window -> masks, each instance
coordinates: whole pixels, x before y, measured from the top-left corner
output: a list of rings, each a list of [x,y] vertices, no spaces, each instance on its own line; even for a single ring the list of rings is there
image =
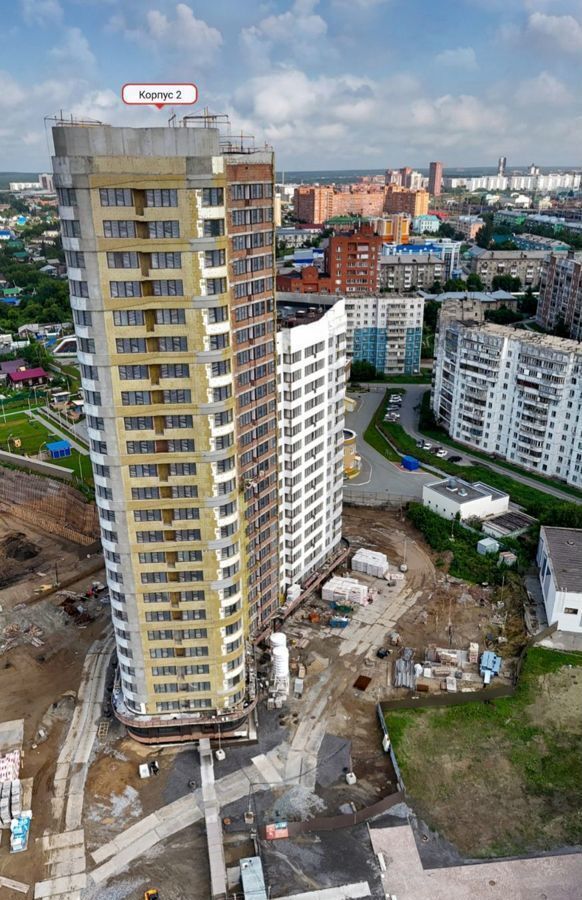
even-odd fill
[[[104,499],[111,500],[113,499],[112,491],[111,488],[108,488],[101,485],[96,485],[97,496]]]
[[[101,188],[99,192],[100,194],[100,198],[101,206],[133,206],[133,201],[131,189],[123,188]]]
[[[90,443],[91,449],[94,452],[102,454],[107,454],[107,446],[105,442],[91,439]]]
[[[176,189],[154,189],[152,190],[146,190],[145,194],[147,207],[178,207],[178,195]]]
[[[223,188],[204,188],[202,192],[202,205],[206,207],[211,206],[220,206],[224,204],[224,193]]]
[[[151,254],[151,269],[158,269],[173,268],[171,269],[181,268],[182,263],[181,258],[182,254],[179,252],[156,252]]]
[[[166,428],[193,428],[193,415],[184,414],[182,415],[166,415],[164,423]]]
[[[58,199],[58,203],[63,206],[71,206],[76,204],[76,194],[74,188],[57,188],[56,192]]]
[[[203,223],[203,237],[216,237],[223,236],[225,232],[225,226],[224,219],[206,219]]]
[[[137,252],[107,252],[107,263],[109,268],[139,268],[139,257]]]
[[[118,367],[120,380],[131,380],[147,378],[149,374],[149,367],[146,365],[123,365]]]
[[[108,238],[136,238],[136,222],[129,220],[106,220],[103,222],[104,236]]]
[[[225,264],[226,260],[225,249],[219,249],[217,250],[211,250],[205,252],[205,267],[212,267],[221,266]]]
[[[110,292],[112,298],[139,297],[141,296],[141,283],[138,281],[110,281]]]
[[[66,263],[68,267],[83,268],[85,265],[85,261],[83,252],[79,251],[66,250],[65,253],[65,257]]]
[[[185,476],[196,475],[197,472],[195,463],[171,463],[169,472],[170,476]]]
[[[146,352],[147,349],[146,338],[120,338],[116,340],[116,349],[117,353],[129,353]]]
[[[577,615],[579,611],[577,608],[567,607],[564,608],[564,613],[567,614],[573,614]]]
[[[163,536],[164,532],[160,530],[161,531],[140,531],[136,532],[136,538],[138,543],[163,542],[164,538]]]
[[[189,562],[196,561],[198,562],[202,560],[202,551],[198,550],[188,550],[186,551],[178,551],[176,555],[177,559],[177,562]],[[191,600],[197,599],[198,600],[203,600],[204,596],[203,592],[195,592],[197,595],[202,594],[202,596],[190,597]]]
[[[198,490],[197,486],[193,485],[181,485],[179,486],[174,486],[172,489],[172,498],[198,498]]]
[[[126,443],[127,453],[132,454],[151,453],[155,453],[155,441],[142,440],[140,441],[127,441]]]
[[[138,510],[134,510],[134,520],[138,522],[162,521],[162,509],[140,509]]]
[[[154,280],[151,282],[154,296],[183,296],[183,280]]]
[[[180,336],[169,336],[167,337],[160,337],[158,340],[158,352],[183,352],[188,350],[187,338]]]
[[[200,517],[200,512],[198,508],[178,508],[173,510],[173,519],[178,520],[198,520]]]
[[[129,431],[134,430],[142,430],[153,429],[153,416],[139,416],[137,417],[125,417],[124,420],[125,429]]]
[[[266,183],[243,183],[231,185],[231,199],[234,200],[272,198],[272,184],[268,182]]]
[[[200,529],[185,529],[175,531],[175,540],[187,542],[200,540]]]
[[[135,477],[139,478],[144,477],[157,477],[157,464],[135,464],[129,466],[130,477],[134,478]]]
[[[173,378],[182,378],[189,377],[189,365],[182,363],[176,364],[162,364],[160,367],[160,379]]]
[[[88,390],[84,389],[84,395],[86,403],[97,406],[101,405],[101,396],[100,392]]]
[[[100,477],[110,477],[110,470],[109,466],[107,466],[100,464],[94,464],[93,469],[94,467],[94,474]]]
[[[155,320],[156,324],[164,324],[168,325],[185,324],[185,309],[170,309],[155,309]]]
[[[104,419],[101,417],[96,417],[88,414],[87,419],[87,423],[90,428],[97,430],[104,430]]]
[[[191,403],[191,391],[187,389],[183,390],[177,389],[175,390],[164,390],[162,393],[164,403]]]
[[[115,325],[120,326],[128,326],[145,325],[145,316],[143,310],[115,310],[113,313],[113,320]]]
[[[175,220],[164,220],[166,221],[149,222],[148,226],[149,238],[154,239],[179,238],[180,236],[179,222]]]
[[[162,551],[157,552],[145,552],[139,553],[139,562],[143,564],[144,563],[164,563],[166,560],[166,554]]]
[[[228,347],[230,342],[228,334],[220,334],[218,335],[211,335],[209,345],[211,350],[215,350],[224,349]]]
[[[143,487],[139,488],[132,488],[132,499],[138,500],[159,499],[160,495],[160,491],[158,487]]]
[[[95,353],[95,343],[94,339],[90,338],[77,338],[78,346],[79,351],[86,353]]]
[[[168,441],[168,452],[194,452],[195,448],[195,443],[193,439],[176,439]]]
[[[122,405],[148,405],[151,401],[151,391],[121,391]]]
[[[208,311],[208,317],[209,323],[213,324],[228,321],[228,307],[224,306],[220,306],[218,307],[210,308]]]
[[[63,236],[68,237],[74,237],[78,238],[82,236],[81,235],[80,224],[78,220],[62,219],[61,222],[62,232]]]
[[[225,375],[230,373],[230,361],[228,360],[223,361],[211,363],[211,373],[212,377],[217,377]]]
[[[90,311],[83,310],[73,309],[73,319],[75,324],[84,327],[90,327],[92,323],[92,317]]]
[[[226,278],[214,278],[212,279],[206,279],[206,290],[208,295],[223,293],[226,291]]]
[[[218,402],[223,401],[231,397],[232,393],[232,389],[230,385],[226,385],[226,386],[213,389],[213,402]]]
[[[99,380],[98,375],[98,371],[96,367],[91,365],[81,364],[80,367],[81,376],[86,379],[97,381]]]

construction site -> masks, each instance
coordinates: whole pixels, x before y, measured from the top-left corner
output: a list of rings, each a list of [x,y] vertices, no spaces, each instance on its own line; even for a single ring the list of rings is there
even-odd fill
[[[344,533],[350,553],[258,646],[256,657],[260,700],[255,713],[256,740],[242,745],[203,742],[189,747],[146,747],[133,742],[112,714],[110,699],[114,676],[107,592],[103,590],[102,557],[94,555],[86,533],[76,542],[2,512],[0,538],[4,578],[0,619],[0,665],[3,677],[0,717],[10,739],[0,738],[0,757],[11,760],[10,789],[0,801],[22,824],[12,832],[0,830],[0,896],[94,900],[129,900],[156,886],[161,900],[253,897],[248,886],[260,877],[272,898],[386,897],[390,891],[390,870],[382,867],[390,838],[410,828],[425,867],[445,857],[451,865],[463,862],[462,854],[425,824],[431,810],[421,806],[416,816],[384,723],[385,708],[429,697],[455,703],[459,696],[512,692],[517,661],[527,637],[517,588],[468,585],[440,570],[419,533],[398,513],[348,507],[344,512]]]

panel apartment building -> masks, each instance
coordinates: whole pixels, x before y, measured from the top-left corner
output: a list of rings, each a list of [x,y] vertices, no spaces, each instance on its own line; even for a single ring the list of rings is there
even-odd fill
[[[116,712],[134,737],[145,742],[185,740],[219,728],[224,736],[245,726],[249,693],[246,645],[279,606],[279,554],[273,227],[273,152],[221,146],[219,130],[214,127],[132,128],[62,125],[54,128],[54,170],[69,278],[95,484],[121,679],[115,699]]]
[[[281,584],[284,590],[311,573],[339,546],[342,534],[342,514],[346,355],[346,327],[345,300],[326,298],[332,305],[318,312],[303,310],[304,315],[291,314],[281,318],[277,335],[279,420],[281,463],[280,472],[281,558]]]
[[[582,253],[569,252],[567,255],[554,253],[545,261],[541,272],[540,289],[536,318],[537,323],[546,330],[553,330],[559,325],[563,326],[571,339],[582,340]]]
[[[574,486],[582,485],[582,350],[577,342],[480,322],[475,305],[473,321],[459,322],[444,303],[437,340],[433,378],[432,408],[437,419],[453,438],[465,444],[506,459],[527,469],[558,478]]]

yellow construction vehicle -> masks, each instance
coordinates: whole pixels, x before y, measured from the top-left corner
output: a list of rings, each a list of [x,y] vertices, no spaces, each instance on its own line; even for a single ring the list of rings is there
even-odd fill
[[[144,900],[160,900],[160,895],[158,889],[147,889],[144,894]]]

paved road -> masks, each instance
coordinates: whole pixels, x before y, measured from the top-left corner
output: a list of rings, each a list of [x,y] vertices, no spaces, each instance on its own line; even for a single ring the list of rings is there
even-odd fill
[[[496,464],[492,461],[483,459],[473,454],[469,451],[450,448],[449,455],[461,455],[464,461],[469,460],[477,464],[486,465],[495,472],[509,477],[518,482],[555,497],[561,500],[578,503],[582,503],[582,500],[570,493],[567,487],[562,488],[546,485],[531,478],[526,475],[522,475]],[[420,385],[407,385],[406,394],[402,404],[400,423],[410,435],[416,438],[423,437],[418,431],[418,422],[419,412],[417,408],[421,402],[424,392],[430,388]],[[434,463],[438,466],[438,459]]]
[[[359,395],[359,401],[356,410],[346,416],[346,427],[357,432],[357,450],[362,460],[362,469],[358,477],[344,482],[345,499],[362,494],[373,495],[382,494],[397,498],[401,497],[408,500],[421,498],[423,484],[433,480],[435,476],[424,473],[410,473],[391,462],[364,441],[363,434],[382,398],[382,392],[367,392]],[[426,389],[420,385],[420,390]]]

